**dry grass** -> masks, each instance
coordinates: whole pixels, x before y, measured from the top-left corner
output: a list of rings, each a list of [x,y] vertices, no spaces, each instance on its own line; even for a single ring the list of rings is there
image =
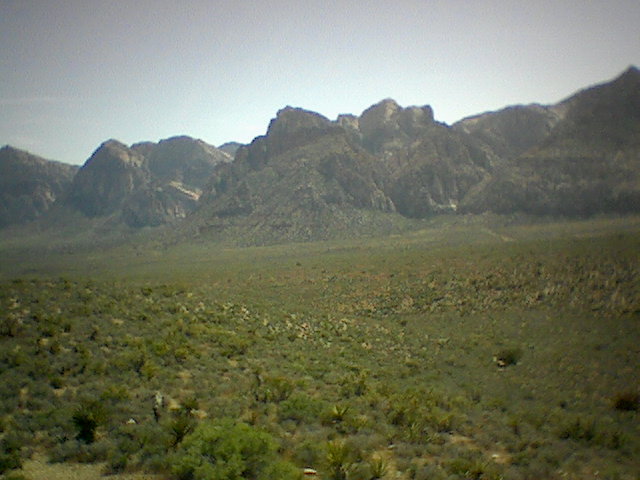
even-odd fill
[[[28,480],[104,480],[103,472],[105,465],[104,463],[87,464],[69,463],[60,463],[54,464],[48,463],[46,457],[41,454],[36,454],[30,459],[25,461],[21,472]],[[128,474],[123,474],[109,475],[108,479],[117,480],[165,480],[167,477],[159,475],[135,473]]]

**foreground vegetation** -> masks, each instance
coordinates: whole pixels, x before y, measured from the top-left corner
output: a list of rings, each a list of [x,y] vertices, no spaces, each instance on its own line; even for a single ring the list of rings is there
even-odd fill
[[[313,468],[323,479],[637,479],[640,463],[639,391],[640,287],[640,221],[631,218],[515,226],[460,222],[436,225],[398,237],[238,250],[204,243],[169,247],[151,244],[96,251],[65,251],[27,257],[5,248],[0,289],[0,469],[8,478],[31,475],[18,469],[30,457],[46,454],[50,462],[104,462],[103,473],[148,472],[179,479],[301,478],[303,468]]]

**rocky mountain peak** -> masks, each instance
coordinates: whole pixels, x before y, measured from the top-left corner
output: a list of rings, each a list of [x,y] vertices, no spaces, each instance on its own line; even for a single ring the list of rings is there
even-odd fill
[[[195,209],[197,200],[217,164],[232,161],[229,155],[202,141],[186,136],[176,136],[157,142],[142,142],[129,147],[121,142],[112,139],[105,142],[96,150],[74,178],[67,203],[91,217],[113,216],[134,227],[163,224],[182,218]]]
[[[26,154],[27,152],[22,151],[10,145],[6,145],[1,148],[0,149],[0,155],[4,156],[9,155],[20,155],[24,154],[24,156],[28,156]]]
[[[352,129],[359,130],[359,119],[357,116],[350,114],[341,114],[336,118],[336,123],[346,129]]]
[[[390,122],[401,109],[400,105],[394,100],[390,98],[386,98],[368,108],[362,113],[361,118],[366,120],[373,118],[380,122]]]
[[[267,133],[268,136],[289,135],[293,135],[303,130],[322,129],[327,128],[331,123],[327,118],[317,113],[299,108],[295,108],[288,106],[277,112],[276,118],[272,119],[269,125]]]
[[[271,121],[264,136],[256,137],[250,145],[226,144],[227,154],[203,141],[182,135],[155,142],[141,142],[130,147],[113,138],[100,145],[80,170],[55,168],[52,163],[8,146],[0,149],[0,218],[35,218],[57,199],[90,217],[106,217],[106,222],[121,222],[134,227],[165,224],[192,214],[198,229],[237,228],[241,231],[264,231],[265,238],[294,239],[324,238],[328,231],[357,227],[369,216],[386,215],[422,218],[442,212],[483,212],[582,215],[604,212],[637,212],[640,204],[640,170],[638,166],[640,143],[640,70],[633,65],[614,80],[587,88],[555,105],[518,105],[464,119],[451,126],[436,122],[430,105],[403,107],[389,97],[366,109],[360,116],[340,115],[334,122],[317,113],[289,106],[281,109]]]
[[[184,152],[185,150],[196,151],[203,151],[210,153],[217,151],[215,147],[199,139],[195,139],[189,136],[182,135],[180,136],[176,136],[161,140],[157,144],[158,147],[167,149],[172,148]]]
[[[146,155],[147,165],[154,178],[161,183],[180,182],[185,187],[191,190],[195,189],[200,190],[204,187],[216,164],[232,161],[232,157],[201,140],[185,136],[178,136],[163,140],[153,145]]]
[[[232,158],[234,158],[236,153],[241,146],[242,148],[243,144],[242,143],[231,141],[232,142],[227,142],[217,147],[218,149],[219,150],[227,154]]]
[[[512,159],[537,145],[545,139],[561,118],[561,114],[554,109],[536,104],[510,106],[498,111],[485,113],[465,118],[456,123],[452,126],[456,131],[463,132],[470,135],[491,148],[494,153],[501,157]]]
[[[555,111],[561,112],[562,120],[554,131],[545,147],[552,145],[556,153],[562,149],[567,154],[571,152],[589,156],[612,149],[625,149],[640,144],[640,72],[636,67],[631,67],[612,81],[584,89],[553,107]]]
[[[34,220],[48,211],[55,201],[62,196],[71,183],[73,177],[77,170],[77,167],[45,159],[8,145],[0,148],[0,227]]]
[[[636,82],[640,81],[640,69],[632,65],[631,65],[614,81],[619,82]]]
[[[433,110],[430,106],[402,108],[394,99],[385,99],[365,110],[359,118],[359,126],[364,146],[373,153],[381,153],[386,150],[398,148],[417,136],[431,126],[434,122]]]
[[[293,148],[312,141],[328,133],[334,132],[340,132],[345,133],[343,129],[325,117],[317,113],[299,108],[295,108],[288,106],[277,112],[276,118],[272,119],[269,125],[266,137],[269,155],[276,155]]]
[[[88,216],[99,216],[108,214],[120,209],[129,195],[147,181],[148,173],[144,165],[144,158],[141,154],[118,141],[112,139],[101,144],[98,148],[79,170],[72,183],[68,202]]]
[[[131,166],[140,167],[144,160],[143,156],[120,141],[113,139],[109,139],[101,144],[93,153],[89,159],[81,169],[81,171],[87,167],[98,164],[108,164],[112,165],[121,164],[122,167]]]

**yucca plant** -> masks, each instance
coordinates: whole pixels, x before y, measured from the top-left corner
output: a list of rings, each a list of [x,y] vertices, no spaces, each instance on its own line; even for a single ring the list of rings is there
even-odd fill
[[[342,422],[345,418],[349,410],[349,405],[334,404],[331,410],[331,417],[332,421],[337,422]]]
[[[327,445],[327,450],[326,459],[328,471],[329,471],[330,479],[335,480],[346,480],[348,472],[351,466],[351,452],[349,447],[344,440],[332,440]]]
[[[383,478],[386,474],[388,470],[388,464],[387,460],[379,456],[373,456],[369,463],[371,474],[371,480],[378,480]]]

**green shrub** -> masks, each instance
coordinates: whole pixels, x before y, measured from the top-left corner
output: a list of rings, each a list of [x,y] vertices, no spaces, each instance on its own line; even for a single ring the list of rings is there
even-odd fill
[[[486,464],[478,459],[460,458],[456,458],[446,462],[446,468],[449,473],[463,477],[464,479],[475,480],[479,480],[485,477]]]
[[[0,319],[0,337],[13,337],[17,336],[20,332],[22,328],[22,323],[20,319],[17,315],[13,313],[9,313],[4,317]]]
[[[329,421],[337,423],[344,421],[350,409],[349,405],[339,404],[334,404],[331,408],[326,415]]]
[[[501,350],[495,355],[494,360],[499,367],[505,367],[517,364],[522,356],[522,350],[519,348],[506,348]]]
[[[22,443],[18,437],[14,434],[7,434],[0,442],[0,474],[3,474],[8,471],[20,468],[22,467],[21,449]]]
[[[633,391],[626,391],[624,392],[620,392],[615,395],[613,399],[613,406],[616,410],[625,411],[638,411],[640,408],[640,393]]]
[[[191,416],[187,415],[179,415],[173,418],[172,418],[168,425],[168,430],[172,438],[172,445],[176,446],[182,442],[187,435],[191,433],[194,429],[196,425],[195,420]]]
[[[70,461],[85,463],[94,463],[92,462],[107,460],[112,446],[108,440],[103,440],[88,444],[82,441],[74,440],[68,440],[55,446],[50,452],[49,459],[54,463]]]
[[[596,434],[596,422],[592,419],[585,420],[577,416],[576,418],[568,421],[562,424],[558,432],[559,439],[571,439],[577,441],[583,441],[587,443],[594,441]]]
[[[323,453],[323,442],[317,438],[308,438],[301,441],[295,442],[294,446],[293,457],[298,464],[308,466],[310,467],[319,464]]]
[[[285,480],[291,480],[300,478],[300,472],[292,465],[279,459],[276,452],[278,447],[275,441],[269,434],[243,423],[237,423],[229,418],[217,421],[207,421],[202,423],[190,434],[186,436],[173,457],[173,473],[181,480],[241,480],[247,478],[262,480],[274,478]]]
[[[107,418],[106,409],[101,401],[88,399],[82,401],[78,407],[74,411],[72,418],[74,424],[78,431],[76,439],[88,444],[95,442],[95,435],[97,427],[105,422]]]
[[[279,416],[282,421],[287,420],[292,420],[299,423],[314,423],[320,421],[320,415],[323,409],[324,405],[321,401],[302,393],[295,393],[279,405]]]
[[[236,335],[229,335],[220,340],[220,354],[225,357],[229,358],[245,354],[248,349],[251,345],[249,339]]]
[[[378,456],[374,456],[369,462],[370,469],[371,475],[371,480],[377,480],[383,478],[386,474],[388,470],[388,464],[387,460]]]
[[[268,377],[259,383],[261,384],[256,389],[255,394],[256,400],[262,402],[281,402],[287,399],[291,395],[295,388],[293,382],[284,377]]]
[[[352,452],[348,444],[343,440],[336,440],[328,442],[326,449],[326,460],[327,468],[330,480],[346,480],[350,468],[353,463],[352,456]]]
[[[115,452],[108,460],[107,464],[105,467],[104,474],[111,475],[122,473],[126,468],[130,460],[129,454],[119,452]]]
[[[142,467],[146,470],[157,471],[166,471],[168,452],[173,448],[176,440],[168,425],[161,425],[154,422],[147,422],[142,424],[124,425],[111,434],[118,438],[116,448],[112,450],[107,467],[109,473],[117,473],[128,467]]]

